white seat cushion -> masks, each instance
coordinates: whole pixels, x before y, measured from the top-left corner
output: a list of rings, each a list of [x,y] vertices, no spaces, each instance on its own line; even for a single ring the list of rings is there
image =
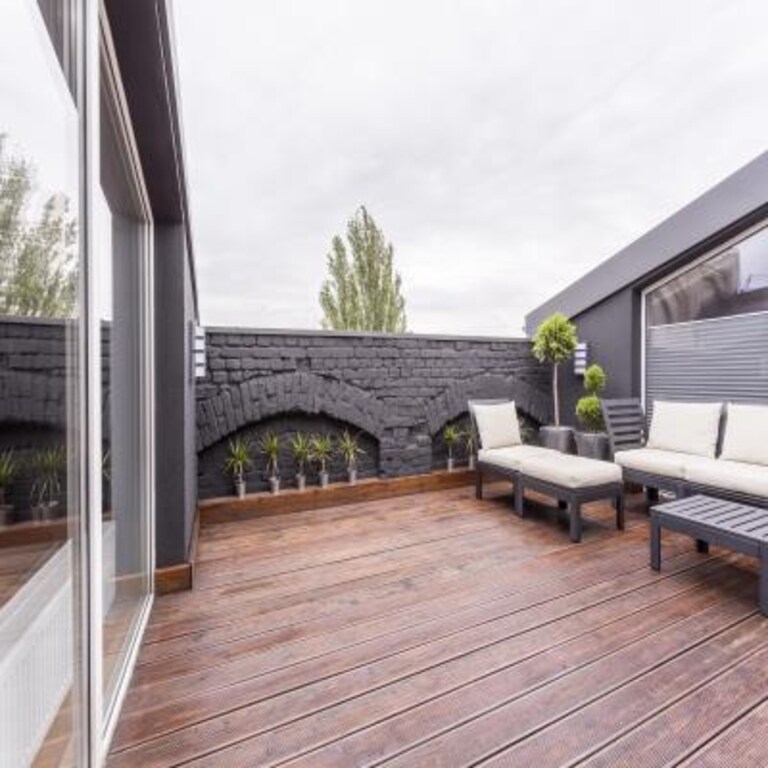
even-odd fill
[[[612,463],[552,451],[545,455],[530,456],[522,460],[521,472],[525,476],[551,483],[562,487],[571,489],[592,487],[612,483],[621,483],[622,475],[620,467]]]
[[[707,460],[700,459],[690,462],[686,470],[686,479],[696,484],[762,497],[768,498],[768,466],[723,460],[719,459]]]
[[[614,460],[619,466],[638,471],[681,480],[685,478],[686,463],[692,458],[701,458],[682,453],[651,448],[641,448],[616,452]]]
[[[478,403],[471,406],[479,434],[480,446],[485,449],[508,447],[522,444],[518,418],[515,403],[508,402],[496,404],[482,404]]]
[[[531,445],[520,444],[520,445],[506,448],[482,449],[478,452],[478,459],[482,462],[496,465],[503,469],[509,469],[514,471],[518,471],[524,459],[536,456],[545,456],[548,454],[559,454],[559,452],[549,449]]]
[[[768,406],[754,405],[746,405],[729,403],[727,407],[727,419],[721,456],[721,460],[735,461],[768,466]]]
[[[655,401],[649,437],[647,443],[648,448],[672,451],[715,458],[718,439],[720,419],[722,411],[722,403],[692,403]]]

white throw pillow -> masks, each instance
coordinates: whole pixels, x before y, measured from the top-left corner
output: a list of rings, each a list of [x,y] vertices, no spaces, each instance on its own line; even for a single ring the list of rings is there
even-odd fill
[[[748,405],[729,403],[727,407],[727,417],[722,452],[720,458],[726,460],[763,465],[768,465],[768,405]]]
[[[647,447],[714,458],[716,453],[722,407],[722,403],[692,403],[655,401],[653,408],[653,415]]]
[[[472,408],[480,439],[480,446],[484,449],[490,449],[515,446],[522,443],[515,402],[497,404],[474,404]]]

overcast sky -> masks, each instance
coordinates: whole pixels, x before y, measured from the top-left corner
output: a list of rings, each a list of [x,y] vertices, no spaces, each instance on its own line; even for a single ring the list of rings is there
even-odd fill
[[[330,241],[360,204],[365,204],[393,244],[407,302],[409,329],[418,332],[520,334],[525,313],[768,148],[768,2],[762,0],[402,0],[174,0],[175,17],[193,223],[203,323],[317,329],[321,315],[317,300]]]

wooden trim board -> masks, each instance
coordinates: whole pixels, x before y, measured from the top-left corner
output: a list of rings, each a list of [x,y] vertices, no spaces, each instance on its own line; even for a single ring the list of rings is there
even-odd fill
[[[206,525],[329,507],[473,485],[476,472],[464,469],[452,472],[442,471],[425,474],[393,478],[380,478],[359,480],[355,485],[336,483],[324,489],[314,485],[301,492],[292,488],[283,490],[277,495],[266,493],[249,494],[243,499],[228,497],[205,500],[199,503],[200,525]]]

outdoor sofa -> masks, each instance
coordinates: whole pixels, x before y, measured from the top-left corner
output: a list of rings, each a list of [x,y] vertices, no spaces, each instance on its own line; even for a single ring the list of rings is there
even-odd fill
[[[623,485],[621,471],[616,464],[566,454],[550,449],[523,443],[521,436],[515,403],[511,401],[470,401],[469,409],[479,445],[476,480],[476,494],[478,499],[482,499],[483,481],[486,474],[501,476],[513,483],[515,511],[522,517],[524,510],[524,493],[527,489],[539,492],[556,499],[568,510],[571,541],[581,541],[582,528],[581,507],[584,503],[609,498],[615,502],[618,529],[624,528]]]
[[[752,405],[729,403],[693,403],[658,401],[654,403],[650,429],[646,440],[646,418],[639,399],[603,400],[603,411],[614,461],[621,467],[624,481],[644,486],[653,500],[661,489],[682,497],[698,493],[764,508],[768,507],[768,405]]]

